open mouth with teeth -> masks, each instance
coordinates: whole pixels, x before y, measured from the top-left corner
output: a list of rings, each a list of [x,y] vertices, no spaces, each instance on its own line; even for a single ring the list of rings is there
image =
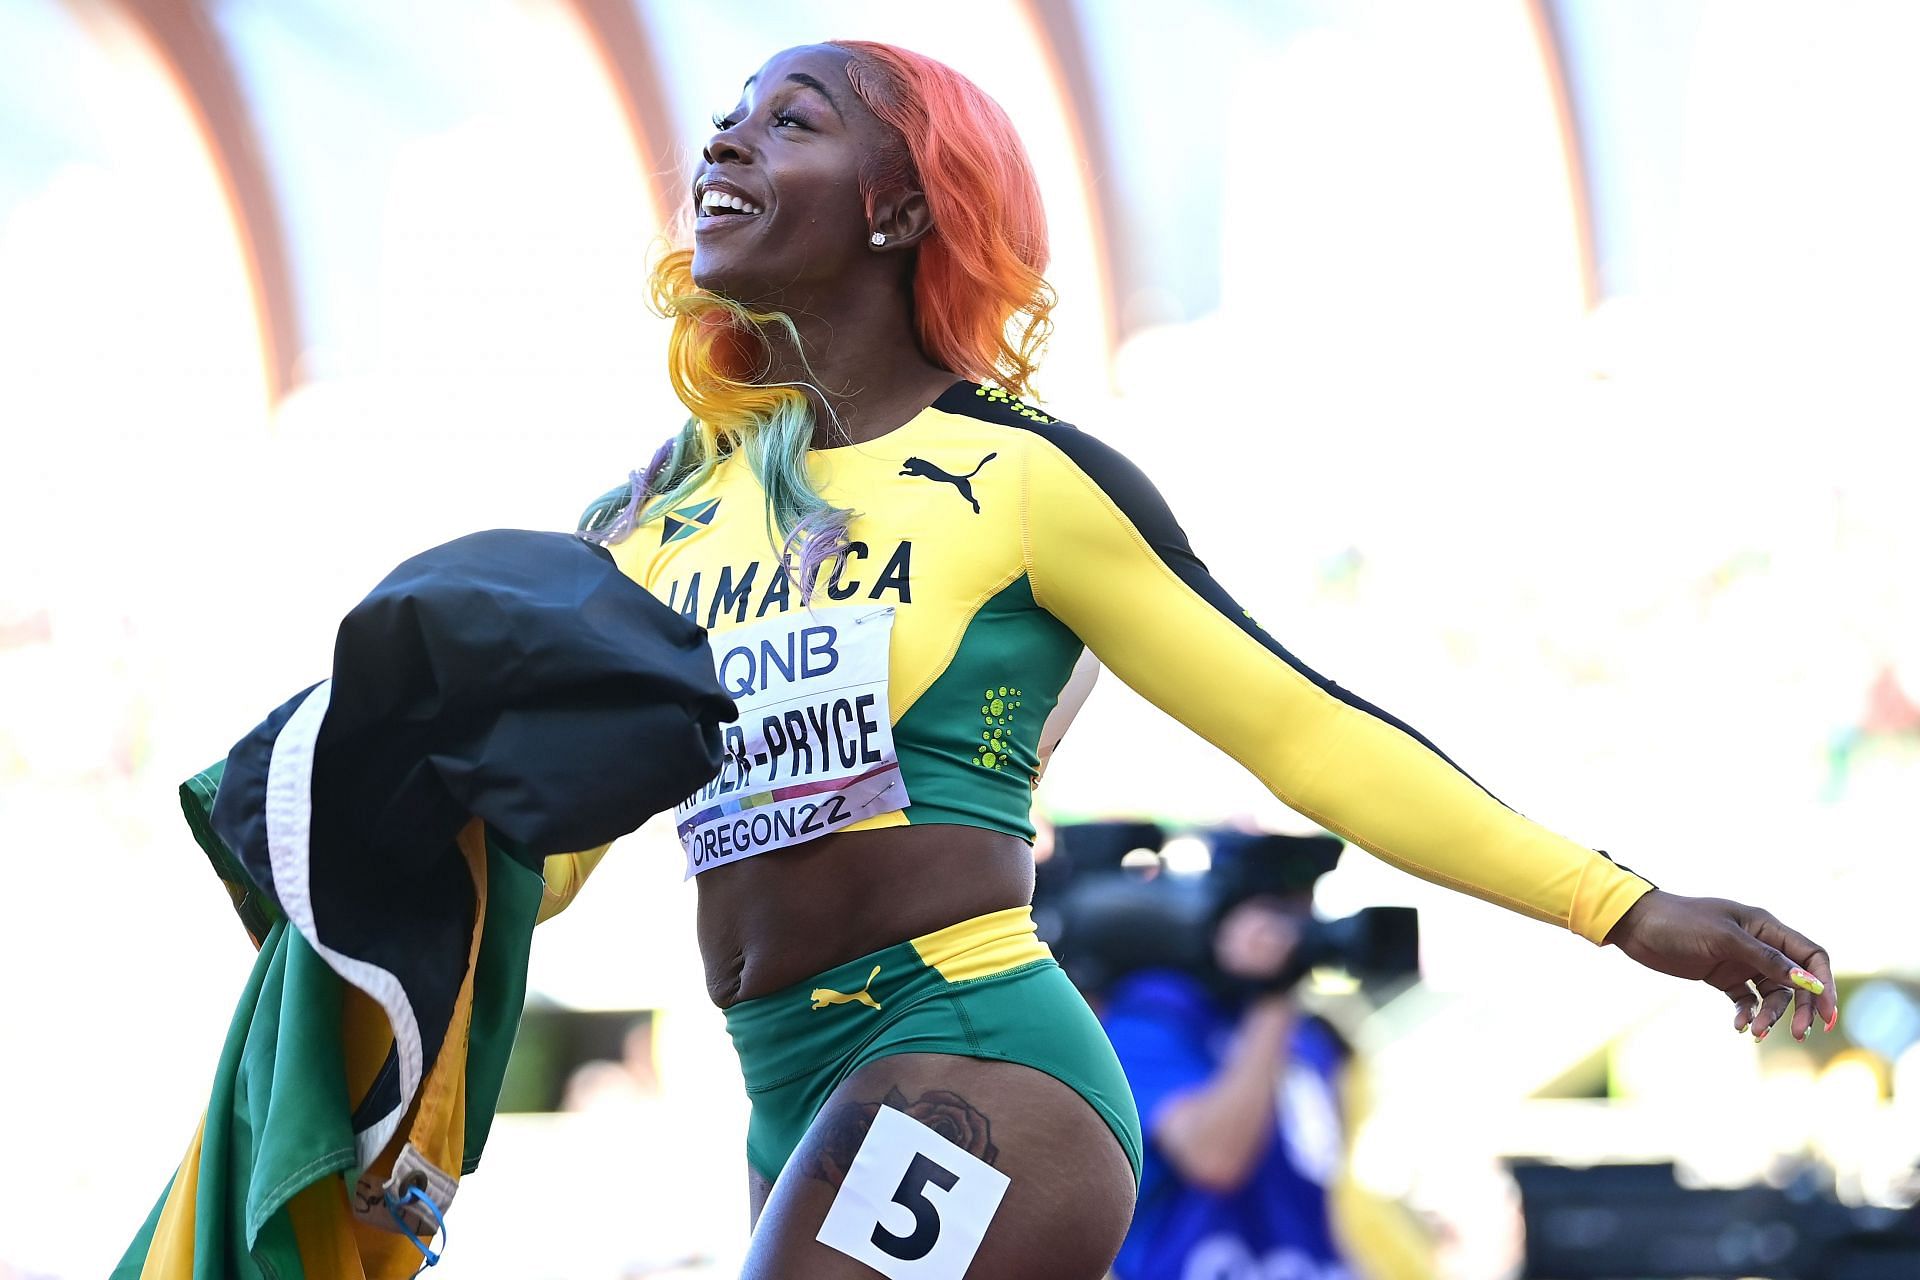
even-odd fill
[[[762,214],[762,208],[740,196],[718,188],[708,188],[701,193],[699,204],[700,217],[721,216],[750,216]]]

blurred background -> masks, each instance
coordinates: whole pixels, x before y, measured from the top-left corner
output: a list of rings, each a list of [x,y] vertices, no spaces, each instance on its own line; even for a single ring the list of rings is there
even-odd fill
[[[192,1132],[251,950],[181,820],[174,788],[327,666],[334,622],[394,563],[429,544],[484,526],[563,528],[679,425],[644,284],[652,240],[679,206],[709,118],[773,50],[835,35],[893,41],[951,62],[1004,104],[1030,148],[1051,217],[1059,332],[1039,379],[1045,405],[1143,462],[1219,579],[1302,659],[1418,727],[1511,804],[1677,890],[1759,901],[1828,945],[1843,976],[1841,1032],[1803,1045],[1735,1036],[1726,999],[1353,855],[1318,886],[1322,911],[1418,906],[1423,981],[1380,1003],[1348,1000],[1345,1029],[1372,1054],[1378,1107],[1356,1152],[1361,1175],[1444,1230],[1451,1276],[1516,1275],[1514,1160],[1672,1162],[1686,1187],[1796,1186],[1867,1213],[1920,1197],[1920,959],[1912,940],[1920,854],[1920,467],[1920,178],[1913,162],[1920,5],[1679,0],[1459,0],[1455,3],[994,0],[955,5],[539,0],[0,0],[0,889],[0,1277],[103,1275],[160,1192]],[[719,1015],[706,1004],[670,830],[629,837],[536,945],[528,1024],[485,1166],[462,1186],[444,1275],[581,1277],[732,1274],[745,1238],[744,1100]],[[1108,677],[1067,739],[1039,795],[1050,815],[1303,828],[1249,777]]]

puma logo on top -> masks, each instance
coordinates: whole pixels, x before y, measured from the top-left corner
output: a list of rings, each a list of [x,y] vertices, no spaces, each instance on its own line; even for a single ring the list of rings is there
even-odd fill
[[[875,965],[864,987],[852,993],[843,993],[824,987],[812,989],[810,1009],[817,1010],[838,1004],[860,1003],[876,1010],[882,1009],[880,1004],[868,991],[883,966]]]
[[[981,513],[981,505],[974,496],[970,481],[987,462],[997,457],[997,452],[990,452],[982,458],[972,471],[963,476],[957,476],[923,459],[916,457],[907,458],[899,474],[903,476],[917,476],[955,486],[958,491],[971,505],[975,514]]]

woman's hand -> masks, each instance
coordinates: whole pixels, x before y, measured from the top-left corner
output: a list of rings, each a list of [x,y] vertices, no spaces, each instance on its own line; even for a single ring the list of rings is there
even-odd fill
[[[1685,897],[1656,890],[1641,897],[1613,927],[1606,939],[1642,965],[1673,976],[1701,980],[1725,993],[1738,1007],[1733,1026],[1762,1040],[1791,1002],[1794,1007],[1792,1035],[1804,1041],[1817,1014],[1830,1032],[1838,1017],[1837,990],[1826,951],[1782,923],[1765,910],[1722,899]]]

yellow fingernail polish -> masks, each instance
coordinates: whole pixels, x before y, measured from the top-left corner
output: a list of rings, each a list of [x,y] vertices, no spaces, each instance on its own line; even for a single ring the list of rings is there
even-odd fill
[[[1790,980],[1794,985],[1815,995],[1823,994],[1825,990],[1824,984],[1810,973],[1801,968],[1795,968],[1790,971]]]

